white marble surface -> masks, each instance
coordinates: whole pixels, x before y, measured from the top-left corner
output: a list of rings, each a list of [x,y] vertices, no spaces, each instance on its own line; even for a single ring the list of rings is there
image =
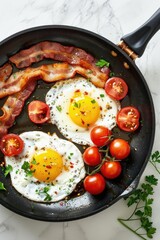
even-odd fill
[[[1,0],[0,15],[0,41],[12,34],[16,32],[30,27],[49,24],[62,24],[81,27],[95,32],[107,38],[117,44],[121,36],[135,29],[151,16],[152,13],[160,7],[160,0],[109,0],[49,0]],[[11,240],[40,240],[42,239],[49,240],[53,239],[58,240],[70,240],[75,239],[94,240],[98,239],[103,240],[121,240],[125,239],[136,240],[140,239],[121,226],[117,221],[117,217],[125,217],[129,216],[130,209],[128,209],[124,200],[121,200],[104,211],[93,216],[73,222],[55,223],[42,222],[29,219],[22,217],[8,210],[0,205],[0,239]],[[148,45],[144,55],[136,61],[143,74],[146,79],[152,94],[154,102],[156,114],[156,135],[153,150],[160,150],[159,135],[160,137],[160,66],[159,62],[160,50],[160,30],[152,39]],[[159,178],[159,185],[156,189],[155,194],[155,200],[153,208],[153,222],[157,229],[157,233],[154,236],[154,240],[158,240],[160,235],[160,203],[159,199],[160,191],[160,175]],[[147,173],[157,174],[149,163],[142,176],[141,181]]]

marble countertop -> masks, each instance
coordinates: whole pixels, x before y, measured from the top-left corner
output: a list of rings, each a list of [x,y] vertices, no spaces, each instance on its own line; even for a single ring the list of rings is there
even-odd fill
[[[17,32],[24,29],[36,26],[54,24],[60,24],[80,27],[94,32],[112,41],[117,44],[122,36],[134,30],[146,21],[160,6],[160,0],[123,0],[119,1],[115,0],[61,0],[14,0],[1,0],[0,15],[0,41]],[[117,217],[128,217],[130,212],[124,200],[122,199],[115,204],[102,212],[87,218],[71,222],[57,223],[39,221],[33,220],[20,216],[1,206],[0,207],[0,239],[11,240],[40,240],[42,239],[49,240],[53,239],[58,240],[70,240],[75,239],[94,240],[98,239],[103,240],[121,240],[125,239],[136,240],[140,239],[134,235],[117,222]],[[160,150],[159,138],[160,134],[160,68],[159,64],[160,48],[160,30],[150,41],[142,57],[136,61],[137,66],[139,67],[147,82],[153,98],[156,115],[156,132],[153,151]],[[149,162],[142,176],[141,181],[143,181],[145,175],[150,174],[154,174],[159,180],[159,185],[156,187],[154,196],[155,200],[153,206],[153,221],[157,231],[154,236],[154,240],[158,240],[160,235],[160,220],[159,216],[160,210],[159,192],[160,186],[160,178]]]

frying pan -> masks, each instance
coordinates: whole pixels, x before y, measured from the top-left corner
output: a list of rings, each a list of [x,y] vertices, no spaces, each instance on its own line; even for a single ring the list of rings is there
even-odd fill
[[[129,141],[131,146],[131,154],[128,160],[122,162],[123,171],[121,177],[115,180],[107,181],[106,191],[97,196],[93,196],[86,192],[83,192],[83,187],[79,185],[80,196],[72,195],[68,200],[64,200],[56,203],[36,203],[25,198],[15,191],[11,184],[9,175],[5,178],[1,170],[0,175],[0,179],[6,187],[7,191],[0,191],[0,203],[7,208],[19,214],[29,218],[46,221],[52,221],[56,222],[63,221],[68,221],[83,218],[92,215],[105,209],[113,204],[123,197],[132,192],[136,187],[149,159],[151,152],[154,139],[155,127],[155,115],[153,103],[150,91],[144,78],[132,59],[142,55],[145,48],[149,40],[160,28],[160,8],[144,25],[134,32],[128,35],[124,36],[118,46],[106,39],[96,34],[86,30],[68,26],[54,25],[44,26],[28,29],[15,34],[0,43],[0,66],[7,62],[9,57],[22,49],[27,48],[41,41],[49,40],[61,43],[67,45],[75,46],[83,49],[94,56],[96,59],[105,58],[111,65],[111,69],[116,75],[125,78],[129,88],[129,93],[121,103],[122,107],[130,105],[138,107],[141,115],[141,125],[138,131],[133,134],[126,133],[116,128],[113,130],[116,137],[121,137]],[[45,124],[40,128],[29,122],[26,112],[26,105],[20,115],[16,120],[16,124],[10,129],[10,132],[19,133],[26,131],[39,130],[46,132],[50,131],[55,132],[61,137],[63,137],[52,124]],[[44,97],[50,86],[42,81],[38,81],[38,86],[28,101],[37,98],[44,101]],[[1,99],[0,105],[3,105],[5,99]],[[44,63],[49,63],[50,60],[45,60]],[[4,158],[1,155],[1,160]]]

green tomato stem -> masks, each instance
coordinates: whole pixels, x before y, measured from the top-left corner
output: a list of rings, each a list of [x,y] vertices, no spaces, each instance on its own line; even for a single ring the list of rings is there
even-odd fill
[[[156,164],[151,161],[150,162],[159,174],[160,174],[160,172],[156,165]]]

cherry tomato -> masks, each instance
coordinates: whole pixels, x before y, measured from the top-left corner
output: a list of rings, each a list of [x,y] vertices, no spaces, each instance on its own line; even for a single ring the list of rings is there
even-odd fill
[[[108,144],[110,141],[112,133],[107,127],[101,126],[98,126],[94,127],[91,131],[90,136],[92,141],[96,146],[100,147]]]
[[[116,139],[111,142],[109,147],[110,153],[112,156],[113,157],[114,157],[119,160],[120,160],[124,159],[128,157],[130,153],[130,146],[128,142],[122,139],[118,138]]]
[[[83,159],[86,164],[90,166],[95,166],[101,163],[101,154],[99,152],[98,148],[95,146],[90,146],[92,147],[88,147],[84,152],[83,155]]]
[[[122,169],[120,162],[116,161],[111,161],[107,162],[108,161],[104,162],[104,163],[101,168],[101,170],[100,170],[103,176],[109,179],[113,179],[118,177],[121,173]]]
[[[45,103],[41,101],[35,100],[36,101],[32,101],[28,106],[28,114],[31,121],[37,124],[40,124],[44,123],[48,121],[50,117],[50,111],[49,106]]]
[[[117,100],[121,100],[122,99],[127,95],[128,91],[128,87],[126,83],[122,78],[117,77],[114,77],[110,78],[106,81],[105,86],[105,90],[108,95],[113,98]]]
[[[0,148],[4,155],[7,156],[13,156],[17,155],[21,153],[24,147],[24,143],[23,141],[18,135],[14,134],[8,134],[4,136],[3,136],[0,143]]]
[[[104,190],[106,185],[104,177],[100,174],[99,173],[95,173],[97,174],[89,175],[84,179],[84,186],[85,190],[89,192],[90,194],[97,195],[103,192]]]
[[[140,114],[137,108],[129,106],[127,107],[125,107],[120,110],[117,115],[117,124],[119,128],[123,130],[128,132],[132,132],[136,130],[139,126],[139,122]]]

